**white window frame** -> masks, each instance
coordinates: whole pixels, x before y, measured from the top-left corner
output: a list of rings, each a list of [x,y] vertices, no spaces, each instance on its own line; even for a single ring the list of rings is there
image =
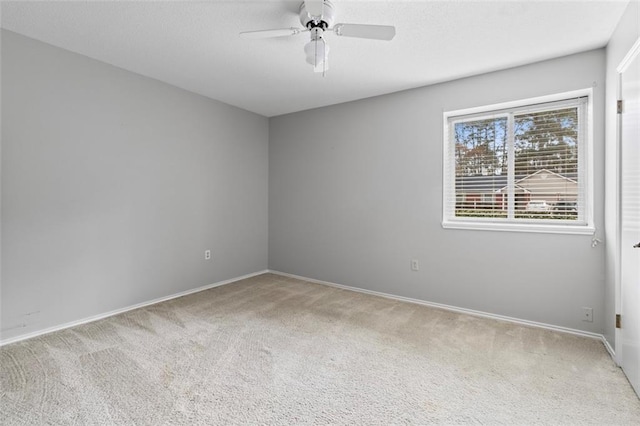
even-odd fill
[[[442,228],[457,229],[550,233],[591,235],[595,233],[594,216],[593,133],[593,90],[589,88],[579,90],[497,104],[443,112],[443,119],[443,210]],[[577,196],[583,198],[583,209],[580,222],[552,221],[544,219],[533,220],[511,219],[493,219],[455,216],[455,204],[448,203],[449,197],[455,197],[455,162],[453,136],[453,127],[449,124],[456,119],[469,118],[479,119],[502,116],[507,112],[519,109],[535,108],[537,104],[566,101],[586,97],[586,109],[580,129],[578,156],[578,182],[582,182],[584,188]],[[508,184],[513,185],[515,176],[508,174]],[[514,162],[512,152],[509,161]]]

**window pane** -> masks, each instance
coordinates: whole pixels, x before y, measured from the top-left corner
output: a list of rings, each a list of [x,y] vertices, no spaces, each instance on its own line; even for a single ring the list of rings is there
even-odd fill
[[[515,217],[523,219],[577,220],[578,178],[578,108],[573,107],[555,110],[514,115],[515,183]]]
[[[564,98],[560,95],[550,96],[546,99],[539,98],[445,113],[445,129],[443,203],[443,228],[500,230],[534,232],[564,232],[586,234],[593,231],[593,205],[589,160],[590,128],[589,92],[585,90],[583,95]]]
[[[456,197],[455,216],[462,217],[507,217],[507,203],[506,192],[500,192],[507,184],[507,117],[496,118],[468,121],[456,123],[454,127],[455,159],[455,185]]]

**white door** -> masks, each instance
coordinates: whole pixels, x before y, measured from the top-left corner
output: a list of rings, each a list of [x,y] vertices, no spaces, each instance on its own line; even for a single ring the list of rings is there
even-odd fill
[[[622,97],[621,132],[621,279],[621,328],[620,332],[622,353],[620,359],[622,368],[638,395],[640,395],[640,55],[637,43],[621,66],[621,93]]]

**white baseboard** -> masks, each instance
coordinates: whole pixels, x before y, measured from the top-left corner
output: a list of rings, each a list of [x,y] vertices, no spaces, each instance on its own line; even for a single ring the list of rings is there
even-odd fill
[[[0,340],[0,346],[6,345],[72,327],[92,322],[140,308],[224,285],[263,274],[269,273],[342,289],[426,306],[476,316],[556,331],[597,339],[602,341],[606,349],[615,361],[616,359],[614,350],[602,334],[588,332],[580,330],[495,314],[443,304],[437,303],[380,292],[344,285],[315,279],[273,270],[263,270],[189,290],[129,306],[56,326],[6,339]]]
[[[615,353],[615,351],[605,337],[602,334],[602,341],[606,349],[616,364],[617,365],[619,365]]]
[[[261,271],[241,276],[192,289],[133,305],[78,320],[51,327],[33,332],[2,340],[0,340],[0,346],[2,346],[42,335],[65,329],[92,322],[109,317],[158,303],[188,295],[235,282],[241,280],[249,278],[269,272],[268,270]]]
[[[594,333],[570,328],[516,318],[480,311],[416,299],[380,292],[324,281],[282,272],[271,270],[267,271],[274,274],[319,284],[338,288],[382,297],[390,299],[412,303],[470,315],[503,321],[555,331],[602,340],[610,354],[613,351],[602,334]]]

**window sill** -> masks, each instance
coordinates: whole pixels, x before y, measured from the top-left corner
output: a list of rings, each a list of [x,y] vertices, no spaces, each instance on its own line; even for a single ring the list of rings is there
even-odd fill
[[[457,221],[444,221],[441,226],[446,229],[463,229],[470,230],[493,231],[519,232],[538,233],[566,234],[585,235],[593,235],[595,232],[595,227],[588,225],[574,225],[552,224],[518,223],[509,223]]]

